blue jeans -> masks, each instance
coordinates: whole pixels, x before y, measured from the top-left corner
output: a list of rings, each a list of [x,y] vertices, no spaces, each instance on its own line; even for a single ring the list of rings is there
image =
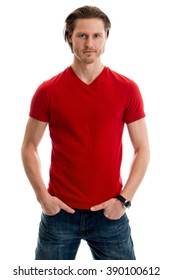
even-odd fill
[[[48,216],[42,213],[39,229],[38,243],[37,244],[35,259],[38,260],[74,260],[78,250],[80,243],[82,239],[86,241],[92,253],[93,259],[98,260],[134,260],[135,256],[133,246],[129,221],[125,213],[119,220],[110,220],[104,216],[103,210],[93,212],[89,210],[76,210],[74,214],[70,214],[62,210],[59,213],[53,216]]]

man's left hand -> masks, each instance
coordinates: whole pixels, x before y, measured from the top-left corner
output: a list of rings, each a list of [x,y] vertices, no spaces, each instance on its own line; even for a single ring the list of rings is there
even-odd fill
[[[96,211],[104,209],[104,215],[109,219],[113,220],[117,220],[121,218],[121,217],[125,212],[125,208],[119,200],[115,198],[112,198],[100,204],[94,206],[89,209],[92,211]]]

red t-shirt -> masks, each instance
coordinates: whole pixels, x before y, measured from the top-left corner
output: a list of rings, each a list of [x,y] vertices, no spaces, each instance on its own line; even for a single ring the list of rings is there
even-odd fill
[[[50,178],[48,190],[51,195],[56,196],[71,207],[81,209],[89,209],[90,207],[105,201],[119,194],[122,188],[122,182],[120,173],[120,169],[122,157],[122,136],[124,123],[130,123],[142,118],[145,116],[141,94],[136,84],[131,80],[105,67],[101,73],[89,86],[79,79],[70,66],[61,73],[40,85],[34,95],[32,99],[30,111],[30,116],[38,120],[49,123],[50,135],[52,142],[52,151],[50,171]]]

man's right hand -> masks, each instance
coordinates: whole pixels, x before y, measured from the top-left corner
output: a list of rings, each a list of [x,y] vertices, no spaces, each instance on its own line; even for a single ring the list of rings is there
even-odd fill
[[[45,201],[40,201],[41,206],[43,211],[46,215],[52,215],[52,216],[57,214],[62,209],[71,214],[72,214],[76,211],[70,207],[62,201],[56,197],[55,196],[51,196],[48,192],[47,198],[43,200]]]

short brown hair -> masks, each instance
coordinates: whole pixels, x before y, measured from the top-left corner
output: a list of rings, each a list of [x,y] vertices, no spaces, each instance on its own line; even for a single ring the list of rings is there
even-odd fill
[[[73,31],[75,27],[75,21],[78,19],[97,18],[102,20],[104,24],[105,30],[107,32],[107,36],[109,35],[109,31],[111,27],[111,23],[110,20],[106,14],[97,7],[93,6],[84,6],[75,10],[70,14],[68,16],[65,21],[64,36],[65,41],[67,41],[72,51],[72,43],[70,43],[68,39],[69,33],[73,32]]]

